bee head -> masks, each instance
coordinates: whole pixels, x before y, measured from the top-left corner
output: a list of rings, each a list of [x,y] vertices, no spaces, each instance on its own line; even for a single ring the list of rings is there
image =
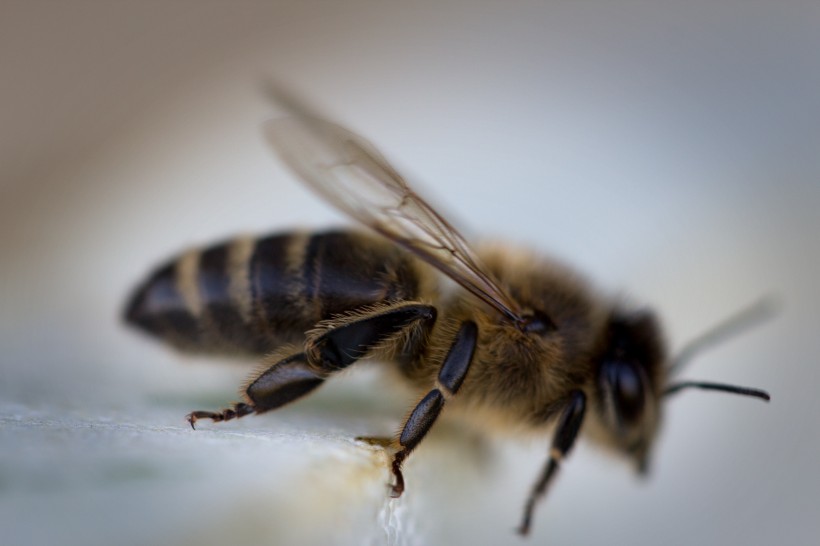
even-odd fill
[[[627,314],[615,312],[611,318],[595,364],[595,386],[597,409],[610,443],[635,461],[639,470],[645,469],[648,454],[659,423],[663,381],[664,351],[659,327],[654,315],[646,310]]]
[[[662,398],[690,388],[722,392],[770,400],[769,394],[763,390],[735,385],[702,381],[676,381],[667,383],[699,352],[773,315],[774,302],[768,298],[760,301],[736,314],[692,341],[667,363],[659,326],[653,314],[647,311],[628,313],[615,311],[610,318],[605,335],[595,360],[595,388],[598,413],[606,435],[605,440],[633,458],[641,472],[646,469],[647,458],[660,421],[660,402]]]

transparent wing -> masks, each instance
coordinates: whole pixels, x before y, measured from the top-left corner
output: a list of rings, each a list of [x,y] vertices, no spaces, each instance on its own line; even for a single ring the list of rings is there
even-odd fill
[[[288,108],[290,116],[268,122],[264,130],[274,150],[299,177],[328,201],[348,214],[437,268],[466,289],[516,322],[522,321],[518,306],[488,273],[459,232],[408,186],[404,179],[368,141],[346,129],[319,117],[289,98],[285,100],[277,93],[277,101]]]

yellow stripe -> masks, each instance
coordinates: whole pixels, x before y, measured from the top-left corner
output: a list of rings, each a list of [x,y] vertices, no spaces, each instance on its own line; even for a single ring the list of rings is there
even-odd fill
[[[256,244],[256,238],[249,236],[243,236],[232,241],[228,250],[228,260],[229,294],[231,302],[235,305],[245,323],[249,323],[252,318],[252,294],[250,282],[250,263]]]
[[[201,252],[197,249],[193,249],[181,256],[176,265],[175,274],[176,287],[181,295],[187,310],[194,318],[199,319],[202,312],[202,300],[199,292],[197,279]]]
[[[312,234],[302,231],[296,231],[290,234],[290,239],[287,243],[285,261],[285,276],[288,280],[286,291],[302,316],[311,318],[316,321],[321,320],[321,306],[307,298],[308,288],[305,282],[304,273],[307,248]]]

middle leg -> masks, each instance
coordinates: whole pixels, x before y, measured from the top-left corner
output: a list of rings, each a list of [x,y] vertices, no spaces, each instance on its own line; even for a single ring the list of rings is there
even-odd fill
[[[471,321],[465,321],[461,326],[443,362],[433,389],[428,392],[417,405],[406,421],[398,440],[400,448],[394,455],[391,468],[396,480],[391,493],[394,498],[401,496],[405,487],[403,475],[401,469],[403,462],[422,440],[438,417],[447,400],[455,396],[462,384],[471,365],[477,342],[478,332],[476,324]]]

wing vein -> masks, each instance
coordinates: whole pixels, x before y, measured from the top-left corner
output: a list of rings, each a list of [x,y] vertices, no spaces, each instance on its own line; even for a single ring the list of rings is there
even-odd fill
[[[432,207],[407,185],[405,180],[367,140],[340,126],[321,118],[293,99],[281,101],[289,111],[289,117],[273,120],[266,125],[266,133],[273,149],[283,161],[304,183],[342,211],[438,269],[477,297],[514,321],[522,321],[519,307],[487,270],[459,232]]]

